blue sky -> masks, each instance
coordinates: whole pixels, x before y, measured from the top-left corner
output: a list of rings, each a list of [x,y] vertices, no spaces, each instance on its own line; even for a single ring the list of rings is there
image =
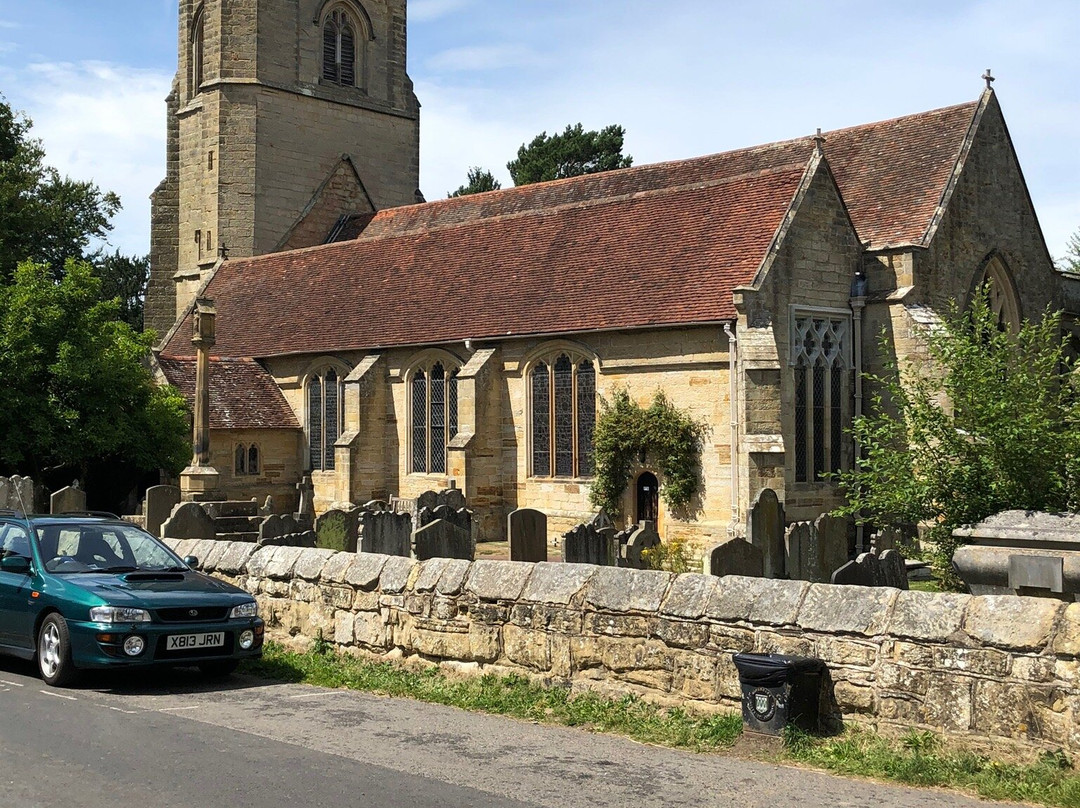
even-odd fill
[[[989,66],[999,79],[995,84],[1052,254],[1061,256],[1069,235],[1080,226],[1080,5],[1073,0],[949,2],[850,0],[728,2],[724,0],[502,0],[412,0],[409,5],[409,69],[422,105],[421,188],[429,199],[440,198],[463,182],[468,166],[483,165],[510,186],[505,164],[523,141],[579,121],[593,129],[615,122],[627,128],[626,149],[637,164],[690,157],[975,100],[984,85],[979,76]],[[0,94],[34,120],[34,133],[45,142],[49,162],[70,175],[118,192],[125,203],[110,242],[126,253],[146,253],[149,242],[149,194],[164,175],[164,101],[176,64],[176,0],[0,0]]]

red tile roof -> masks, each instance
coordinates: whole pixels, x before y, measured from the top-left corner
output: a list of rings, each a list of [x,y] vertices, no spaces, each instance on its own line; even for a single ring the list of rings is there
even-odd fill
[[[210,369],[211,429],[300,429],[299,422],[271,375],[253,359],[211,357]],[[171,358],[162,356],[157,360],[168,382],[177,388],[194,408],[196,367],[194,358]]]
[[[217,302],[217,351],[224,355],[261,357],[297,353],[319,353],[519,335],[546,334],[722,321],[734,317],[731,290],[751,281],[793,199],[815,143],[810,137],[687,160],[651,165],[380,211],[354,241],[225,262],[202,294]],[[979,104],[973,103],[827,133],[824,149],[860,237],[874,248],[923,243]],[[190,322],[182,323],[163,353],[189,355]]]

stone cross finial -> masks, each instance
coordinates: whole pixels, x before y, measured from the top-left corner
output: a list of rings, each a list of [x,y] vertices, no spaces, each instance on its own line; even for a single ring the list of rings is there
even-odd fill
[[[991,69],[987,68],[985,72],[981,77],[986,83],[986,88],[991,89],[992,82],[996,80],[991,73]]]
[[[819,126],[813,139],[814,139],[818,153],[823,153],[823,150],[826,139],[823,135]]]
[[[227,260],[228,256],[228,249],[224,242],[220,242],[218,252],[221,259]]]

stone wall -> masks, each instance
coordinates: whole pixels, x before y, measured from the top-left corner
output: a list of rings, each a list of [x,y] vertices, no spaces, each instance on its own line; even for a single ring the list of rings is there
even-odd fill
[[[1080,753],[1080,603],[1004,596],[982,597],[835,586],[792,581],[641,571],[584,565],[435,559],[425,562],[386,556],[208,541],[170,542],[178,554],[199,556],[204,569],[257,595],[272,638],[305,647],[319,635],[346,651],[366,655],[418,658],[451,664],[462,673],[519,672],[549,681],[611,694],[635,693],[663,704],[681,704],[704,709],[737,708],[741,693],[731,655],[737,652],[777,652],[817,656],[827,663],[829,688],[822,705],[829,716],[898,732],[912,726],[945,731],[977,745],[1019,749],[1060,748]]]

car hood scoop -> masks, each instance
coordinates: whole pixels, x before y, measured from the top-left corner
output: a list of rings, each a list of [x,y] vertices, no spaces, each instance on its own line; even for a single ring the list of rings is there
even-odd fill
[[[182,582],[186,579],[183,573],[158,572],[132,572],[120,576],[121,580],[130,583],[159,582]]]

